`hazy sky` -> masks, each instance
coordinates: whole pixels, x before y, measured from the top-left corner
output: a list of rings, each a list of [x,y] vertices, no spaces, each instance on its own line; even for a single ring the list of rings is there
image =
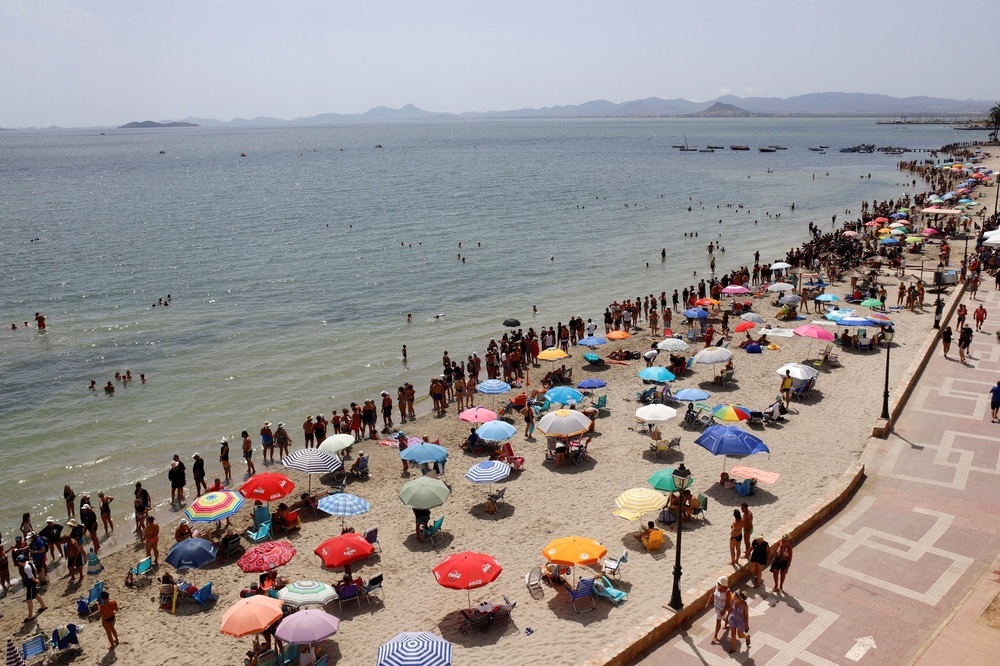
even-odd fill
[[[989,30],[977,30],[980,20],[993,24],[1000,13],[996,0],[769,0],[501,1],[258,0],[0,0],[0,127],[116,125],[134,120],[271,116],[288,119],[327,112],[356,113],[381,105],[397,108],[409,102],[429,111],[482,111],[581,103],[595,98],[620,102],[652,96],[707,101],[724,94],[786,97],[813,92],[857,92],[997,100],[1000,94]]]

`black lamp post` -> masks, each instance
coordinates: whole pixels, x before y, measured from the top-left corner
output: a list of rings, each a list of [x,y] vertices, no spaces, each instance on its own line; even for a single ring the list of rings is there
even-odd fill
[[[888,336],[886,339],[886,348],[885,371],[884,388],[882,409],[881,418],[888,421],[890,417],[889,406],[889,381],[891,341],[892,336]]]
[[[681,560],[682,515],[683,493],[692,482],[690,470],[681,465],[673,471],[673,482],[678,493],[677,510],[677,535],[675,549],[675,563],[673,571],[673,585],[671,598],[668,604],[670,608],[678,611],[682,609],[684,605],[681,597],[680,582],[682,573]]]

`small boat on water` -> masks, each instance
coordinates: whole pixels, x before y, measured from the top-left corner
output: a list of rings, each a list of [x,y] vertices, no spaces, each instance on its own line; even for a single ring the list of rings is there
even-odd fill
[[[703,153],[713,153],[716,151],[712,148],[707,148],[705,149],[699,149],[698,152]]]
[[[778,145],[769,145],[768,147],[772,148],[776,150],[787,150],[787,147],[785,147]]]
[[[827,145],[820,145],[819,147],[822,149],[827,149],[830,147]]]
[[[678,146],[679,150],[683,152],[697,152],[697,148],[688,147],[688,141],[687,143],[686,132],[684,135],[684,142],[685,140],[684,147]]]
[[[730,150],[737,151],[748,151],[750,150],[749,146],[745,145],[730,145]]]
[[[809,147],[808,149],[809,151],[818,152],[822,152],[823,148],[821,147]]]
[[[708,145],[707,147],[708,149],[717,150],[723,150],[725,146],[715,145]]]
[[[768,146],[769,147],[758,147],[759,152],[764,153],[772,153],[776,152],[776,149],[772,147]]]

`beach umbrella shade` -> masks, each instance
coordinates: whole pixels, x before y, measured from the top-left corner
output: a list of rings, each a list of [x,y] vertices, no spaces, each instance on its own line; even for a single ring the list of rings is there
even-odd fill
[[[707,428],[694,442],[716,456],[746,456],[769,451],[768,447],[758,438],[750,433],[735,426],[714,425]]]
[[[230,490],[222,490],[207,493],[196,498],[185,510],[186,517],[192,522],[217,522],[235,515],[245,503],[245,498],[239,492]]]
[[[488,379],[478,384],[476,387],[477,392],[486,395],[498,395],[506,393],[511,390],[511,386],[505,382],[495,379]]]
[[[100,560],[92,548],[88,549],[87,564],[87,576],[94,576],[98,575],[104,571],[104,567]]]
[[[793,334],[798,336],[827,341],[831,341],[835,339],[835,335],[829,330],[814,324],[806,324],[793,329]]]
[[[592,353],[585,353],[583,356],[586,361],[591,364],[598,363],[602,360],[599,355]]]
[[[882,245],[898,245],[899,243],[898,239],[892,238],[885,238],[880,241],[881,246]]]
[[[518,319],[514,318],[508,318],[503,321],[503,327],[515,328],[521,325],[521,323]]]
[[[557,347],[550,347],[540,352],[537,357],[539,360],[554,361],[569,357],[568,353]]]
[[[501,565],[490,555],[469,551],[450,555],[431,570],[439,585],[450,589],[467,590],[469,595],[469,606],[471,609],[471,590],[482,587],[494,581],[502,571]]]
[[[667,497],[651,488],[639,487],[625,491],[615,499],[615,503],[618,508],[637,512],[641,514],[658,511],[666,505],[667,501]]]
[[[699,308],[691,308],[683,312],[683,316],[689,319],[708,319],[709,314],[706,310]]]
[[[727,404],[715,406],[712,410],[713,417],[721,421],[728,422],[736,422],[748,420],[750,417],[750,410],[742,406]]]
[[[675,375],[666,368],[659,366],[650,366],[639,371],[638,376],[645,380],[660,383],[671,382],[676,378]]]
[[[536,428],[545,435],[557,437],[569,437],[581,434],[590,430],[592,423],[589,417],[579,411],[566,409],[561,409],[546,414],[536,423]]]
[[[856,231],[852,230],[846,230],[848,231],[843,231],[841,235],[847,237],[855,237],[859,234]]]
[[[578,536],[569,536],[555,539],[548,543],[542,550],[542,554],[549,562],[563,566],[587,566],[598,563],[607,553],[607,549],[598,542],[590,538]]]
[[[166,556],[166,562],[178,570],[189,569],[199,569],[203,566],[215,561],[218,549],[214,544],[207,540],[200,538],[189,538],[181,541],[172,546]]]
[[[483,440],[495,442],[503,441],[509,439],[515,435],[518,430],[512,425],[504,421],[497,420],[482,424],[475,432]]]
[[[609,340],[624,340],[630,338],[631,336],[628,332],[622,330],[612,331],[605,336]]]
[[[439,479],[424,476],[408,482],[401,489],[399,496],[404,505],[418,509],[430,509],[443,505],[452,492],[445,483]]]
[[[493,411],[477,406],[462,411],[459,415],[459,419],[466,422],[477,423],[485,423],[497,420],[497,414]]]
[[[488,460],[479,462],[472,465],[465,476],[466,479],[474,483],[491,483],[500,481],[506,479],[509,475],[512,469],[510,465],[498,460]]]
[[[581,381],[576,388],[589,390],[602,388],[606,386],[607,382],[598,378],[588,378]]]
[[[439,445],[425,442],[412,446],[408,446],[406,450],[400,453],[400,459],[419,464],[441,462],[447,459],[449,454],[448,450],[444,447]]]
[[[903,228],[895,228],[891,230],[890,234],[893,236],[899,236],[904,235],[908,232]]]
[[[579,405],[583,400],[583,394],[579,391],[571,387],[565,386],[557,386],[547,391],[543,396],[551,402],[563,405]]]
[[[871,308],[881,308],[883,304],[879,299],[870,298],[863,300],[860,304],[861,306]]]
[[[451,643],[429,632],[404,632],[397,635],[378,649],[376,666],[451,666],[452,660],[453,647]]]
[[[374,546],[370,543],[360,534],[348,532],[326,540],[317,546],[314,553],[320,557],[324,566],[330,568],[345,567],[358,560],[370,557],[374,552]]]
[[[282,619],[275,632],[275,636],[283,642],[298,645],[307,645],[320,642],[335,634],[339,630],[340,619],[320,609],[307,609],[290,614]]]
[[[786,262],[776,262],[771,264],[771,268],[781,270],[786,269],[792,267]]]
[[[728,349],[721,347],[708,347],[698,352],[693,358],[693,363],[700,364],[715,364],[724,363],[733,358],[733,353]]]
[[[578,340],[578,344],[583,346],[590,347],[594,347],[606,344],[607,340],[605,338],[597,336],[588,336]]]
[[[786,363],[779,367],[776,372],[780,377],[784,377],[787,370],[793,379],[797,380],[806,381],[819,375],[819,371],[812,367],[807,365],[796,363]]]
[[[825,293],[816,297],[816,300],[823,302],[834,302],[840,300],[839,296],[832,294]]]
[[[844,326],[856,326],[865,327],[874,325],[870,320],[865,317],[851,316],[845,316],[836,321],[837,325]]]
[[[892,320],[886,315],[882,313],[875,312],[870,314],[865,317],[875,324],[881,326],[889,326],[893,324]]]
[[[845,317],[854,315],[854,309],[838,308],[825,313],[824,318],[831,321],[836,322]]]
[[[771,292],[781,292],[788,291],[794,289],[794,287],[792,284],[784,282],[775,282],[768,286],[767,290]]]
[[[740,319],[744,321],[750,321],[762,325],[766,324],[766,319],[762,316],[756,313],[750,312],[751,313],[746,313],[740,316]]]
[[[660,470],[651,475],[647,481],[653,489],[668,492],[676,492],[679,490],[674,483],[674,478],[675,468],[669,468],[664,470]],[[689,475],[689,486],[694,482],[694,477]]]
[[[744,321],[738,324],[737,324],[734,330],[738,333],[747,331],[753,329],[758,325],[754,322]]]
[[[904,241],[905,243],[910,244],[915,244],[924,242],[923,238],[915,236],[908,236]]]
[[[266,572],[287,564],[297,552],[290,542],[283,540],[258,544],[249,549],[237,562],[237,566],[246,573],[255,572]]]
[[[336,493],[320,498],[317,504],[317,508],[331,515],[342,517],[342,528],[346,517],[361,515],[368,512],[371,507],[370,502],[358,496],[343,492]]]
[[[328,436],[318,447],[318,450],[331,453],[337,453],[351,447],[357,443],[352,435],[343,433],[339,433]]]
[[[801,301],[801,297],[797,295],[793,294],[783,296],[779,299],[779,303],[784,304],[796,304]]]
[[[294,606],[317,605],[324,605],[338,598],[338,592],[333,586],[326,583],[308,580],[301,580],[287,585],[277,592],[277,597],[285,603]]]
[[[711,298],[702,298],[695,301],[695,305],[704,306],[714,305],[718,305],[719,301]]]
[[[657,344],[657,349],[661,351],[672,352],[681,352],[686,350],[690,347],[685,341],[675,338],[667,338]]]
[[[926,227],[921,233],[928,236],[935,235],[939,234],[940,232],[936,229],[930,227]]]
[[[882,223],[886,223],[889,222],[888,218],[881,216],[874,219],[874,222]]]
[[[676,417],[677,413],[675,409],[663,404],[649,404],[638,408],[635,413],[636,418],[646,423],[657,424],[662,424]]]
[[[692,388],[686,388],[680,390],[674,394],[674,398],[679,401],[692,402],[709,399],[710,394],[704,390]]]
[[[721,290],[721,293],[728,295],[743,295],[751,293],[751,290],[741,285],[729,285]]]
[[[15,645],[12,639],[8,637],[7,641],[6,656],[6,666],[25,666],[25,663],[19,650]]]
[[[238,638],[262,632],[282,618],[283,614],[281,601],[265,595],[254,595],[250,597],[240,599],[223,614],[220,629],[221,633]]]
[[[268,502],[286,497],[295,489],[295,483],[285,475],[275,472],[261,472],[253,476],[238,489],[246,498]]]
[[[311,477],[315,474],[321,474],[332,473],[342,469],[343,465],[340,459],[336,454],[316,448],[305,448],[293,452],[281,459],[281,465],[308,474],[308,490],[311,494]]]

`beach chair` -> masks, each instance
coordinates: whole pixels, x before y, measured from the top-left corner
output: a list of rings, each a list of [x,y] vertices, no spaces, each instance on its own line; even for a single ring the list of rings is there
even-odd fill
[[[499,460],[508,464],[516,471],[522,470],[525,461],[524,457],[517,454],[513,451],[511,443],[507,440],[502,446]]]
[[[657,528],[656,530],[651,532],[648,536],[642,538],[641,540],[648,553],[649,552],[662,549],[663,545],[663,532]]]
[[[275,651],[272,649],[263,652],[258,655],[256,664],[259,666],[279,666],[279,657]],[[249,665],[249,659],[245,659],[244,663]]]
[[[597,597],[606,599],[612,602],[616,607],[621,605],[628,600],[628,594],[621,590],[616,589],[607,577],[603,576],[595,580],[594,585],[594,593]]]
[[[77,612],[81,615],[88,616],[98,611],[98,606],[100,602],[100,597],[104,587],[103,581],[99,581],[91,587],[86,597],[80,597],[77,601]]]
[[[636,401],[643,404],[650,404],[654,401],[654,396],[657,390],[656,385],[646,390],[637,392],[636,395]]]
[[[361,590],[357,584],[344,584],[338,592],[338,602],[340,610],[343,610],[343,602],[356,600],[360,608],[360,602]]]
[[[351,474],[358,480],[370,478],[369,461],[369,455],[363,455],[358,458],[357,463],[357,467],[351,470]]]
[[[363,532],[363,536],[367,542],[373,545],[380,553],[381,549],[380,544],[378,540],[378,526],[368,529]]]
[[[299,509],[287,513],[285,520],[279,523],[280,528],[286,535],[295,530],[300,529],[301,523],[299,516]],[[272,519],[272,521],[272,527],[274,524]]]
[[[579,446],[571,451],[571,460],[578,466],[582,465],[589,457],[588,452],[588,446],[592,439],[590,436],[587,440],[583,441]]]
[[[669,384],[664,387],[661,393],[662,399],[663,404],[680,404],[681,402],[676,398],[672,392]]]
[[[259,528],[262,524],[271,520],[271,514],[268,506],[264,505],[254,507],[253,518],[254,529]]]
[[[572,604],[576,613],[584,612],[596,609],[596,604],[593,597],[594,578],[587,578],[585,579],[580,579],[575,589],[567,587],[567,591],[569,595],[569,600]],[[580,610],[576,605],[576,602],[587,597],[592,603],[592,608]]]
[[[441,516],[428,528],[424,532],[424,536],[430,538],[432,545],[435,545],[435,537],[439,535],[444,520],[444,516]]]
[[[734,381],[735,369],[731,369],[722,372],[718,377],[718,382],[724,387],[730,382]]]
[[[596,409],[599,416],[602,411],[608,411],[607,406],[607,394],[600,396],[596,402],[592,402],[591,406]]]
[[[714,424],[714,416],[711,407],[705,404],[697,404],[697,420],[700,427],[705,428]]]
[[[707,520],[707,516],[708,496],[703,493],[699,493],[698,498],[699,505],[698,508],[692,511],[692,518],[699,515],[703,520]]]
[[[256,544],[261,542],[271,537],[271,521],[267,520],[255,529],[246,531],[247,538],[251,543]]]
[[[488,631],[489,627],[492,622],[492,613],[482,613],[475,609],[470,612],[465,610],[460,611],[465,621],[469,626],[470,629],[478,629],[484,633]]]
[[[516,605],[516,602],[511,602],[504,594],[503,596],[504,604],[498,606],[493,612],[493,619],[494,623],[498,619],[510,619],[512,611]]]
[[[159,610],[164,611],[168,611],[172,614],[176,614],[176,608],[179,592],[179,588],[175,585],[170,585],[170,590],[169,592],[162,590],[159,596]]]
[[[533,595],[536,590],[541,592],[543,590],[541,582],[542,580],[542,571],[540,567],[533,567],[525,576],[525,582],[528,589]]]
[[[219,550],[217,559],[224,560],[244,552],[245,548],[242,544],[242,537],[238,534],[234,534],[223,538],[221,543],[222,547]]]
[[[688,358],[684,371],[687,372],[692,371],[693,363],[693,356]]]
[[[47,661],[47,651],[49,647],[48,642],[43,634],[39,633],[22,642],[21,647],[21,656],[25,661],[41,656]]]
[[[377,573],[371,577],[362,590],[370,607],[371,603],[371,597],[375,594],[383,594],[383,582],[384,578],[382,573]],[[384,605],[384,596],[382,599]]]
[[[668,452],[674,448],[679,448],[681,441],[681,437],[675,437],[670,440],[657,440],[650,443],[650,450],[654,452],[656,458],[658,459],[660,453]]]
[[[498,506],[504,499],[505,493],[507,488],[505,487],[494,493],[487,494],[487,501],[491,501]]]
[[[64,656],[71,650],[78,654],[83,651],[79,643],[78,632],[83,629],[72,623],[69,624],[58,626],[51,632],[51,638],[48,642],[49,647],[53,650],[52,661],[57,662],[62,661]]]
[[[615,578],[620,578],[621,565],[628,561],[628,550],[623,550],[622,554],[618,559],[610,558],[605,558],[602,564],[603,574],[611,576]]]
[[[135,578],[142,577],[150,581],[151,581],[153,574],[152,556],[148,556],[138,562],[135,567],[131,567],[129,571]]]
[[[540,404],[536,404],[531,407],[534,412],[536,417],[545,412],[550,408],[551,403],[547,398]]]
[[[203,607],[207,609],[207,605],[209,601],[215,602],[218,601],[218,596],[212,593],[212,582],[208,582],[194,593],[191,598]]]

